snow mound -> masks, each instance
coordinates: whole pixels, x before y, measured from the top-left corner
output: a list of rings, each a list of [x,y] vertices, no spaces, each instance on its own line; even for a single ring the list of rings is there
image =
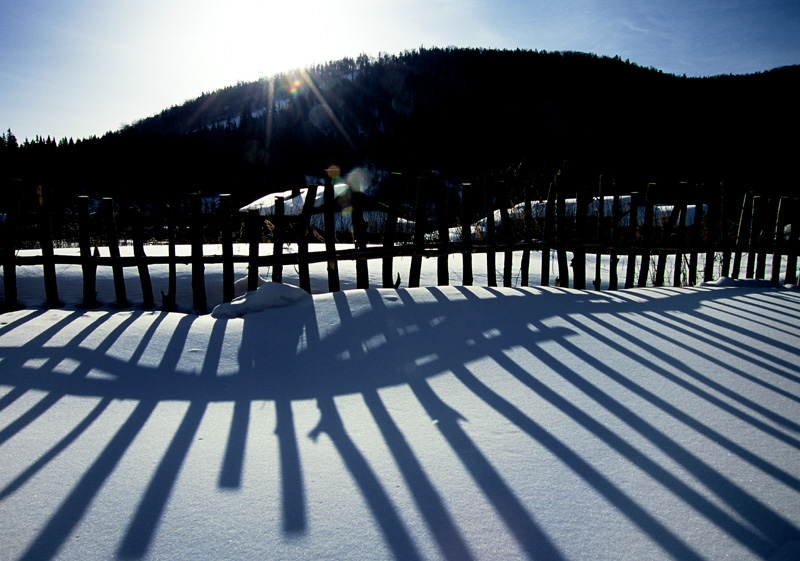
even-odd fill
[[[235,299],[230,302],[221,304],[215,307],[210,315],[215,318],[234,318],[261,311],[270,308],[286,306],[299,301],[310,295],[304,290],[296,286],[280,283],[266,282],[257,289]]]
[[[700,283],[700,286],[740,287],[761,288],[773,288],[780,285],[772,281],[763,279],[735,279],[728,277],[721,277],[713,281]]]
[[[236,297],[245,295],[248,291],[249,277],[244,277],[234,282],[234,293]],[[257,283],[256,288],[260,287],[268,281],[263,278],[259,276],[257,279]]]

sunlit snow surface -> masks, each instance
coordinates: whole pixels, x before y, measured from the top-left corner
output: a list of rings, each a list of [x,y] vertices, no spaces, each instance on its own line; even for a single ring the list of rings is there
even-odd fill
[[[653,560],[798,559],[800,531],[800,292],[763,282],[724,280],[695,288],[650,288],[611,292],[533,286],[529,288],[447,287],[355,290],[307,296],[290,287],[268,284],[228,307],[228,317],[113,308],[113,290],[100,274],[98,310],[80,310],[80,267],[60,269],[59,290],[67,305],[55,311],[32,307],[0,316],[0,560],[194,559],[199,560],[310,559],[486,559]],[[43,301],[34,270],[20,270],[20,299],[25,303]],[[219,270],[208,267],[209,310],[218,305]],[[423,285],[435,285],[435,261],[425,263]],[[349,266],[340,266],[344,287],[355,286]],[[191,308],[191,293],[181,289],[178,308]],[[312,271],[315,287],[326,284],[325,268]],[[152,268],[155,288],[166,285],[159,268]],[[128,278],[129,298],[137,303],[135,278]],[[476,258],[476,276],[486,275]]]

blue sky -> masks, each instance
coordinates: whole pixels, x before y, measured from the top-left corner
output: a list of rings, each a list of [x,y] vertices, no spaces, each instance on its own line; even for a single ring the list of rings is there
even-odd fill
[[[359,54],[397,53],[420,47],[445,46],[586,51],[625,59],[675,74],[691,76],[750,73],[800,63],[800,3],[796,0],[564,0],[557,2],[536,0],[285,0],[281,2],[252,0],[130,0],[10,1],[0,2],[0,130],[11,129],[20,141],[37,135],[76,139],[105,133],[212,90],[288,70]],[[498,89],[514,84],[511,77]]]

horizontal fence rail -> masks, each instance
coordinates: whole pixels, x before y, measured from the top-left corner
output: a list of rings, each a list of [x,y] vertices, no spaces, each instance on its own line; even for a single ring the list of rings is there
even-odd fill
[[[603,193],[609,190],[602,177],[595,187],[577,189],[560,175],[545,189],[546,197],[531,201],[532,187],[515,188],[517,202],[512,201],[508,182],[484,179],[479,183],[463,183],[456,188],[431,178],[415,178],[416,204],[409,209],[390,199],[381,203],[329,180],[323,185],[265,198],[266,202],[243,213],[233,207],[231,195],[221,195],[211,213],[199,195],[192,195],[187,204],[167,206],[156,213],[129,209],[122,212],[111,198],[98,201],[79,196],[76,211],[66,216],[53,209],[40,191],[32,214],[13,211],[0,216],[0,263],[3,269],[4,311],[18,309],[16,269],[22,266],[41,266],[47,307],[59,307],[56,265],[79,265],[83,275],[83,307],[97,307],[95,285],[98,267],[110,267],[113,273],[116,306],[129,307],[123,269],[137,267],[145,308],[156,308],[148,266],[169,265],[168,293],[162,292],[162,309],[172,310],[175,306],[177,264],[191,265],[193,308],[199,313],[207,313],[204,266],[223,264],[223,302],[234,299],[234,263],[248,265],[247,290],[257,289],[260,268],[271,267],[273,282],[282,282],[283,266],[297,267],[300,287],[310,292],[309,264],[327,263],[328,291],[340,290],[338,263],[355,260],[358,288],[369,288],[368,260],[381,260],[382,288],[395,288],[400,284],[393,258],[410,257],[407,287],[419,286],[422,258],[437,258],[437,285],[448,285],[448,256],[462,255],[462,285],[473,284],[473,257],[486,256],[488,286],[497,286],[496,256],[502,256],[502,283],[508,287],[517,273],[520,286],[528,286],[532,252],[542,252],[540,284],[585,289],[588,283],[600,290],[602,257],[609,265],[608,289],[673,285],[692,285],[720,277],[765,278],[767,261],[771,259],[771,281],[798,284],[797,260],[800,228],[800,201],[791,197],[768,198],[750,194],[727,196],[722,190],[656,189],[654,185],[627,195]],[[70,244],[79,246],[79,255],[57,253],[53,224],[74,235]],[[168,245],[168,255],[146,255],[146,247],[155,240]],[[222,253],[210,255],[203,251],[211,236]],[[259,244],[272,241],[272,255],[259,255]],[[41,250],[37,255],[19,255],[19,249],[34,246]],[[518,271],[512,271],[512,254],[523,252]],[[595,255],[596,271],[586,271],[587,255]],[[178,238],[191,248],[188,254],[177,254]],[[247,254],[234,254],[235,240],[248,248]],[[119,250],[122,245],[132,245],[133,255],[123,256]],[[627,257],[627,270],[619,271],[620,255]],[[667,278],[667,258],[673,259],[672,276]],[[311,244],[323,244],[323,251],[310,251]],[[284,252],[285,244],[296,244],[294,252]],[[705,256],[705,266],[699,271],[699,256]]]

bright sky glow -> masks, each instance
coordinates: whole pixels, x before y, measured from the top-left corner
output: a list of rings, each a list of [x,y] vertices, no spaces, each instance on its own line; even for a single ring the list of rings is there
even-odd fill
[[[105,133],[212,90],[288,70],[361,54],[397,53],[420,47],[446,46],[584,51],[626,59],[672,73],[693,76],[757,72],[800,62],[800,4],[794,0],[699,0],[654,1],[614,0],[601,3],[591,0],[569,0],[557,3],[540,0],[365,0],[269,2],[254,0],[189,0],[124,2],[27,0],[0,3],[0,131],[10,127],[19,140],[41,136],[81,138]]]

